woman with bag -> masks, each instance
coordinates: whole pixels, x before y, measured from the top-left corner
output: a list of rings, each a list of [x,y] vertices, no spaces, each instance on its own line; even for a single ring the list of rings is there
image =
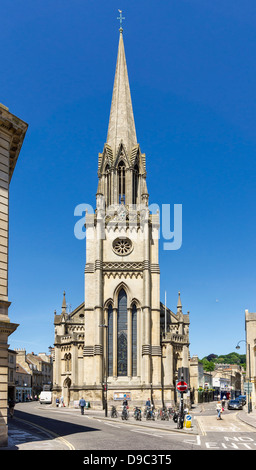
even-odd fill
[[[223,419],[221,418],[222,408],[221,403],[219,400],[216,406],[217,415],[217,419],[221,419],[219,420]]]

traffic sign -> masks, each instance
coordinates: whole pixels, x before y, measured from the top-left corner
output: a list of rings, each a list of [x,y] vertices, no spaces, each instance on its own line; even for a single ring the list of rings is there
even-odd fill
[[[183,381],[181,381],[177,383],[177,387],[178,391],[182,392],[186,392],[188,387],[187,383]]]
[[[191,428],[191,423],[192,419],[191,414],[190,416],[189,414],[185,416],[185,427],[187,428]]]
[[[248,393],[252,392],[252,383],[244,383],[244,390],[247,394]]]

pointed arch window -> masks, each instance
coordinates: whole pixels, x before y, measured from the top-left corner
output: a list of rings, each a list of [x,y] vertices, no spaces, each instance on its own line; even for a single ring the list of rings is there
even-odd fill
[[[123,161],[120,161],[118,165],[118,183],[119,201],[119,205],[122,201],[123,202],[125,203],[125,165]]]
[[[133,304],[132,309],[132,376],[137,376],[137,309],[136,304]]]
[[[127,297],[126,293],[124,289],[122,289],[119,294],[118,299],[118,303],[117,326],[117,376],[127,376]]]
[[[111,304],[110,304],[108,308],[108,327],[107,332],[108,330],[108,376],[112,376],[113,374],[113,308]]]
[[[108,164],[107,164],[105,168],[106,187],[106,191],[105,196],[106,200],[106,204],[108,207],[111,203],[111,177],[110,168]]]
[[[137,204],[138,190],[139,171],[138,165],[136,164],[133,171],[133,194],[133,204]]]
[[[70,372],[71,370],[71,353],[66,353],[64,357],[65,363],[65,370],[66,372]]]

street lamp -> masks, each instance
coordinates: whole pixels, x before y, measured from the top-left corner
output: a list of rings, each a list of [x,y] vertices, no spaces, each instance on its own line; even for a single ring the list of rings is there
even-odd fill
[[[250,351],[250,344],[245,340],[240,340],[237,345],[236,348],[236,349],[240,349],[239,343],[241,342],[245,342],[248,348],[248,355],[249,369],[249,373],[247,377],[248,379],[248,394],[249,398],[248,403],[248,412],[249,414],[252,410],[251,395],[250,389],[251,377],[251,368]]]
[[[106,363],[106,359],[105,354],[103,349],[104,365],[104,376],[103,391],[105,415],[106,418],[108,414],[107,396],[107,378]],[[99,327],[102,328],[108,328],[108,325],[104,324],[100,324]]]

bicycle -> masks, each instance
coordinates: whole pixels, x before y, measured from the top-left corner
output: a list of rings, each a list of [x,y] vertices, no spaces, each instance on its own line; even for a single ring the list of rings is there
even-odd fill
[[[154,410],[149,407],[148,407],[146,411],[146,420],[153,420],[154,422],[155,418],[155,414]]]
[[[178,429],[182,429],[184,424],[184,414],[180,412],[178,413],[177,422],[177,427]]]
[[[128,420],[129,414],[129,413],[126,406],[123,406],[122,414],[121,416],[122,420]]]
[[[134,410],[134,416],[135,420],[137,420],[141,421],[141,409],[137,407],[135,407]]]
[[[118,417],[118,413],[115,406],[112,406],[111,413],[111,418],[117,418]]]

